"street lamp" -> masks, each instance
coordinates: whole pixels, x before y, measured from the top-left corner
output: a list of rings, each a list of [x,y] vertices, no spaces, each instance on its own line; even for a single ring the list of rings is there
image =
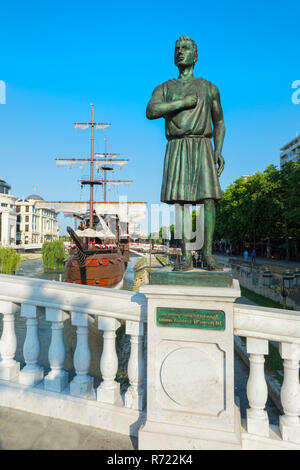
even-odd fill
[[[300,287],[300,268],[296,268],[294,274],[294,287]]]
[[[294,276],[292,272],[288,270],[286,270],[283,274],[283,280],[284,288],[286,289],[290,289],[294,286],[293,285]]]
[[[267,287],[270,287],[271,284],[272,274],[270,270],[265,270],[263,273],[263,285]]]
[[[286,270],[283,274],[283,280],[282,293],[283,303],[283,307],[286,308],[286,299],[289,293],[290,289],[292,289],[294,280],[294,276],[292,272],[288,270]]]

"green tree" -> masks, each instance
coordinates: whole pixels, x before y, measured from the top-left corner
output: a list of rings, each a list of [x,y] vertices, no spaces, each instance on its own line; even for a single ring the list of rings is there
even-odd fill
[[[21,261],[21,257],[15,250],[10,247],[1,247],[0,245],[0,272],[3,274],[15,274],[18,268]]]
[[[255,248],[257,241],[266,240],[269,246],[271,238],[285,238],[287,257],[289,256],[289,238],[299,238],[300,194],[300,162],[288,162],[280,171],[273,165],[268,166],[263,172],[258,172],[247,178],[239,178],[224,191],[223,198],[217,206],[216,231],[216,239],[226,239],[241,244],[245,241],[249,241]]]
[[[66,251],[64,245],[64,241],[61,239],[50,242],[48,241],[44,241],[42,248],[42,257],[44,268],[48,270],[59,270],[63,269],[64,265],[64,261],[66,258]]]

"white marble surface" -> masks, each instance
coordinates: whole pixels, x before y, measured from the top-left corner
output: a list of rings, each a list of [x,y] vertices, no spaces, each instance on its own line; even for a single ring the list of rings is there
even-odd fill
[[[165,446],[157,448],[171,449],[175,442],[183,448],[208,446],[209,434],[213,441],[222,439],[227,441],[226,448],[232,443],[233,447],[240,446],[240,430],[236,420],[238,414],[234,400],[233,339],[233,302],[240,294],[238,282],[234,281],[232,288],[147,285],[140,289],[148,299],[148,357],[147,422],[139,434],[139,448],[149,448],[146,442],[151,435],[151,445]],[[225,314],[225,330],[159,326],[156,321],[157,309],[161,307],[183,309],[221,311]],[[163,438],[163,427],[166,434]]]

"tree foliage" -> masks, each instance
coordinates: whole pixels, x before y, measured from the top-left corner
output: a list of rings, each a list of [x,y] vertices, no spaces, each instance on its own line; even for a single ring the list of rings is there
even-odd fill
[[[64,245],[64,241],[61,239],[50,242],[48,241],[44,241],[42,248],[42,257],[44,268],[48,270],[59,270],[63,269],[64,265],[64,261],[66,257],[66,251]]]
[[[0,272],[3,274],[15,274],[18,268],[21,261],[21,257],[15,250],[10,247],[0,247]]]
[[[258,172],[246,178],[239,178],[224,191],[222,200],[218,203],[217,209],[215,240],[223,239],[241,243],[249,240],[255,248],[257,240],[275,239],[284,239],[288,256],[289,239],[299,239],[300,235],[300,159],[289,162],[280,170],[273,165],[268,166],[263,172]]]

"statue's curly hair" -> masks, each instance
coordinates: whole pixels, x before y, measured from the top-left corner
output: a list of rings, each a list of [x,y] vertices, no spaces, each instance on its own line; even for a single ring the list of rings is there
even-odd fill
[[[175,45],[176,47],[176,43],[182,40],[190,41],[192,44],[194,49],[195,59],[195,63],[198,59],[197,45],[193,39],[187,36],[183,36],[181,37],[180,37],[176,40]]]

